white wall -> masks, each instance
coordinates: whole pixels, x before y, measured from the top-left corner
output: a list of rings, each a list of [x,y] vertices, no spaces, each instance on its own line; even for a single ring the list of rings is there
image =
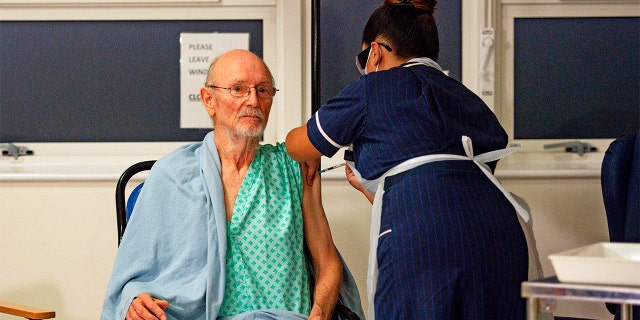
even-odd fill
[[[117,238],[114,196],[115,181],[101,182],[0,182],[0,240],[2,244],[0,270],[0,299],[55,310],[59,319],[79,320],[98,319],[106,286],[117,248]],[[0,315],[0,319],[17,319]]]

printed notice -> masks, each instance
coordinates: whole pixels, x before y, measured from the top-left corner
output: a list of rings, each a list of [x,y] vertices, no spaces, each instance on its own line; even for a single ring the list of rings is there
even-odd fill
[[[206,79],[209,66],[214,58],[227,51],[234,49],[249,49],[249,33],[180,33],[180,45],[181,49],[180,60],[180,81],[181,85],[180,128],[212,128],[212,122],[201,101],[199,92]]]

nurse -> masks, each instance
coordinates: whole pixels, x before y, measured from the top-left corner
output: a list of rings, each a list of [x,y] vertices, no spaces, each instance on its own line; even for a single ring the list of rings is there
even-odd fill
[[[340,148],[353,146],[355,173],[371,195],[376,195],[373,204],[368,282],[369,319],[525,319],[525,302],[520,296],[520,283],[527,280],[528,266],[527,244],[517,215],[528,222],[528,215],[492,175],[497,159],[506,154],[507,135],[490,109],[474,94],[460,83],[444,74],[438,64],[439,40],[433,13],[437,0],[386,0],[369,18],[362,37],[362,52],[356,56],[356,65],[363,75],[322,106],[306,124],[291,131],[286,138],[286,146],[292,158],[299,162],[335,154]]]

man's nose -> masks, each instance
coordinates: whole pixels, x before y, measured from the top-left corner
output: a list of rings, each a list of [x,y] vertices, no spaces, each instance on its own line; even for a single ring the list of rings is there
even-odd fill
[[[247,98],[249,102],[251,102],[252,105],[257,105],[257,104],[259,100],[257,89],[258,88],[255,88],[249,87],[249,90]]]

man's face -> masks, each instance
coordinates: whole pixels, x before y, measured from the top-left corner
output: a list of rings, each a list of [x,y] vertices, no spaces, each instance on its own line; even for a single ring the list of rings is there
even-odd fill
[[[250,54],[242,52],[236,52],[221,57],[216,64],[214,72],[215,76],[209,84],[223,88],[203,88],[204,92],[203,98],[207,111],[212,118],[216,129],[224,129],[229,135],[241,138],[257,138],[261,137],[266,126],[274,97],[259,97],[255,88],[260,86],[273,87],[270,73],[259,58]],[[244,86],[250,87],[248,96],[242,97],[233,96],[228,88],[236,89]]]

